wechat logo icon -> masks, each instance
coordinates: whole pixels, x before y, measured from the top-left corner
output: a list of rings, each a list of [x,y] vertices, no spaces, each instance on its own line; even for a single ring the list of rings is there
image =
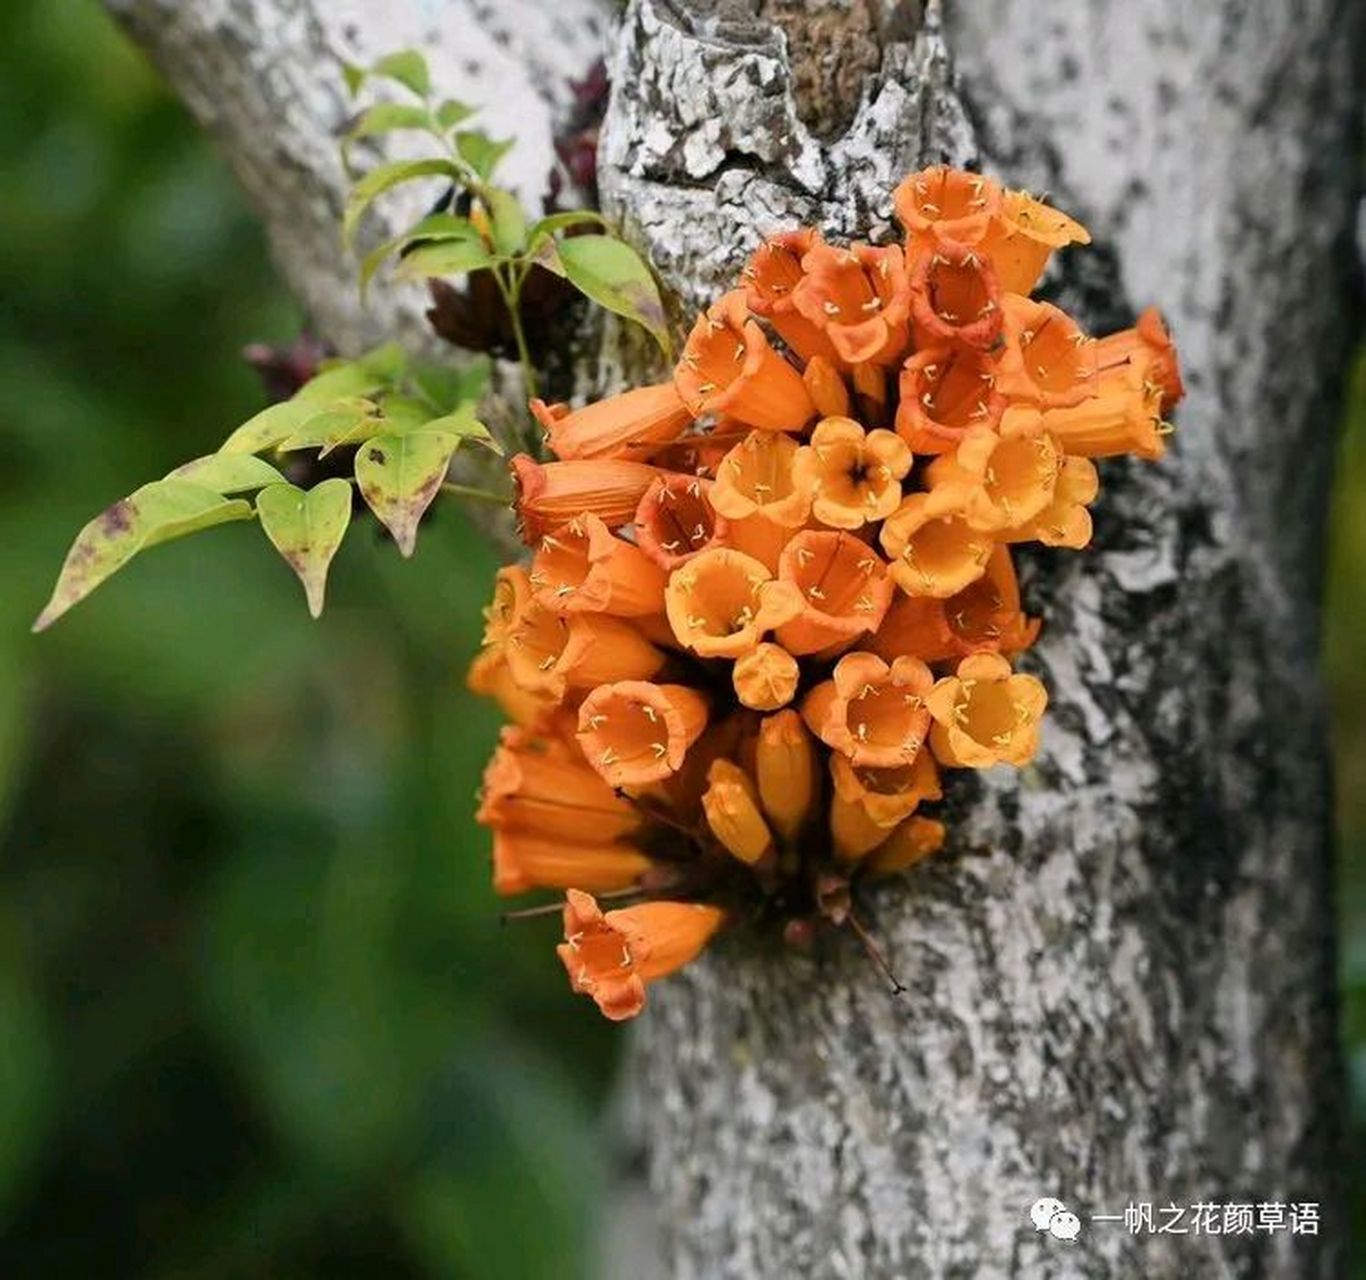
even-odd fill
[[[1030,1218],[1037,1232],[1047,1231],[1056,1239],[1069,1243],[1076,1240],[1080,1232],[1080,1219],[1059,1200],[1052,1198],[1038,1198],[1030,1208]]]

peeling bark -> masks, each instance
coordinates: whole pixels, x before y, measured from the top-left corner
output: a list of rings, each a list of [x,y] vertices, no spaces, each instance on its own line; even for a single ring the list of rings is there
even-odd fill
[[[725,285],[764,232],[809,221],[836,235],[885,236],[891,186],[910,167],[973,157],[1014,184],[1046,188],[1097,235],[1051,282],[1054,294],[1096,331],[1120,327],[1151,301],[1168,311],[1191,388],[1166,462],[1105,465],[1096,544],[1083,554],[1037,551],[1025,558],[1026,596],[1047,627],[1028,663],[1053,696],[1040,759],[1022,774],[954,775],[948,789],[949,854],[866,903],[908,993],[896,1000],[852,943],[808,963],[778,952],[772,940],[735,939],[653,993],[625,1077],[631,1123],[646,1152],[672,1274],[697,1277],[1326,1276],[1337,1274],[1345,1222],[1335,1180],[1340,1084],[1334,1024],[1326,755],[1316,663],[1322,522],[1339,383],[1356,316],[1352,245],[1362,11],[1342,4],[1052,4],[1045,0],[978,0],[955,7],[948,32],[963,74],[955,85],[933,4],[924,29],[905,40],[872,23],[882,54],[844,128],[831,133],[787,4],[633,0],[620,39],[603,154],[603,190],[691,309]],[[1129,1201],[1322,1201],[1321,1236],[1134,1236],[1089,1214],[1121,1212]],[[1071,1247],[1031,1229],[1026,1210],[1041,1195],[1059,1196],[1083,1218],[1083,1236]],[[806,33],[826,19],[867,13],[851,0],[805,5]]]

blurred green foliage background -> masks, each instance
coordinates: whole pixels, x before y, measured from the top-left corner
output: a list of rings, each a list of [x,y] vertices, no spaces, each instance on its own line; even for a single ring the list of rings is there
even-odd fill
[[[492,712],[463,693],[457,675],[475,648],[493,559],[456,514],[438,514],[409,566],[373,537],[350,537],[333,571],[325,622],[309,622],[297,583],[260,536],[230,526],[142,559],[38,643],[27,632],[75,529],[115,496],[212,447],[262,402],[259,386],[238,355],[246,340],[290,341],[302,319],[269,268],[260,236],[217,156],[92,0],[6,0],[0,50],[0,597],[0,1274],[7,1278],[475,1277],[567,1277],[586,1272],[603,1161],[591,1127],[612,1071],[614,1031],[569,1000],[549,950],[554,926],[528,922],[528,945],[509,945],[487,887],[485,839],[471,824],[473,790],[496,728]],[[1340,767],[1344,991],[1354,1087],[1354,1150],[1366,1149],[1366,364],[1356,379],[1334,520],[1328,647]],[[1357,1221],[1366,1220],[1366,1179],[1357,1183]]]

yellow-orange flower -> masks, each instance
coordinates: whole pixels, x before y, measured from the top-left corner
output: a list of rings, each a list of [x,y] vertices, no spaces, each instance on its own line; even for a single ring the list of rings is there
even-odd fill
[[[666,573],[677,569],[702,552],[724,543],[728,532],[728,522],[714,510],[710,500],[711,482],[684,473],[658,477],[643,496],[636,510],[634,525],[637,547]]]
[[[900,375],[900,400],[896,421],[897,432],[915,453],[938,454],[953,451],[973,426],[995,427],[999,422],[1007,400],[996,388],[995,357],[979,349],[958,344],[924,349],[907,360]]]
[[[921,256],[910,277],[912,329],[917,346],[928,347],[956,343],[985,350],[994,346],[1002,329],[1002,294],[993,266],[977,249],[959,243],[941,240],[931,252]]]
[[[644,1008],[646,984],[668,975],[696,958],[724,922],[724,911],[705,904],[657,901],[603,913],[591,894],[569,889],[564,912],[564,942],[556,949],[575,991],[591,995],[604,1015],[615,1022],[634,1017]]]
[[[832,678],[814,688],[802,704],[802,715],[811,731],[832,749],[848,757],[857,766],[896,767],[911,763],[922,746],[930,720],[925,700],[934,682],[928,667],[916,657],[902,656],[889,663],[871,653],[857,652],[843,656],[833,669]]]
[[[792,588],[774,579],[763,563],[740,552],[722,547],[705,552],[671,574],[665,593],[666,613],[677,642],[704,658],[739,658],[752,651],[763,636],[797,615],[803,604]]]
[[[999,362],[998,386],[1010,401],[1034,404],[1045,410],[1075,406],[1096,394],[1097,356],[1096,345],[1065,312],[1049,303],[1006,294],[1003,304],[1005,347]]]
[[[816,424],[808,444],[798,450],[792,464],[795,486],[811,494],[811,512],[818,521],[835,529],[856,529],[867,523],[883,519],[898,507],[902,496],[900,482],[911,468],[912,453],[903,440],[891,431],[875,429],[867,433],[859,423],[847,417],[828,417]]]
[[[541,692],[559,701],[572,689],[587,689],[616,678],[647,679],[661,668],[665,656],[648,640],[624,620],[593,613],[562,615],[533,602],[521,617],[508,642],[507,657],[511,675],[524,690]]]
[[[736,659],[732,672],[732,681],[738,701],[744,706],[755,710],[772,711],[786,705],[795,694],[800,677],[800,669],[797,659],[778,644],[763,642]]]
[[[887,660],[908,652],[931,664],[982,650],[1010,654],[1031,646],[1039,631],[1040,623],[1021,612],[1019,587],[1007,546],[995,545],[983,576],[947,600],[898,594],[869,648]]]
[[[893,198],[896,216],[907,233],[907,258],[913,261],[945,240],[973,246],[982,240],[1001,206],[1002,190],[995,181],[977,174],[940,165],[911,174],[897,186]]]
[[[749,318],[743,291],[731,291],[697,319],[674,375],[676,389],[694,416],[720,412],[757,428],[776,431],[799,430],[814,415],[814,406],[799,372],[772,348],[756,322]]]
[[[572,411],[566,404],[548,405],[540,398],[530,401],[531,412],[546,432],[550,447],[561,460],[605,458],[623,456],[639,459],[653,448],[676,439],[693,420],[672,382],[631,390]]]
[[[1024,765],[1037,751],[1039,722],[1048,698],[1042,683],[1032,676],[1014,673],[1008,661],[996,653],[976,653],[963,659],[954,675],[937,680],[926,701],[934,723],[930,742],[939,761],[955,767],[988,768],[1001,763]]]
[[[844,250],[818,242],[802,257],[802,277],[793,290],[792,299],[798,312],[827,336],[840,360],[850,365],[868,362],[885,364],[897,362],[907,345],[911,298],[901,250],[895,246],[878,247],[857,243]]]
[[[595,515],[613,529],[631,522],[643,494],[660,473],[656,468],[642,463],[610,459],[539,463],[525,454],[514,457],[510,464],[517,490],[516,506],[523,540],[532,547],[546,534],[584,515]]]
[[[587,515],[543,536],[537,548],[530,577],[537,603],[559,613],[601,612],[623,617],[639,617],[660,612],[666,574],[635,545],[615,536],[597,516]]]
[[[1034,519],[1052,503],[1063,459],[1062,450],[1054,438],[1044,429],[1039,415],[1031,412],[1026,419],[998,433],[987,428],[973,428],[952,455],[943,455],[928,468],[927,477],[931,486],[952,485],[961,487],[966,493],[965,508],[967,522],[977,529],[999,532],[1013,530]]]
[[[1010,542],[1037,540],[1045,545],[1079,549],[1091,542],[1092,520],[1087,508],[1096,498],[1099,488],[1098,474],[1093,463],[1085,457],[1068,457],[1063,460],[1052,499],[1047,507],[1031,520],[1000,536]]]
[[[887,840],[870,855],[862,865],[864,875],[880,877],[895,874],[908,869],[936,853],[943,847],[946,835],[944,823],[915,814],[902,822]]]
[[[528,724],[536,720],[543,711],[554,703],[554,697],[542,691],[524,689],[512,675],[504,649],[491,646],[482,650],[470,665],[466,679],[466,687],[475,694],[492,699],[512,721],[518,724]]]
[[[832,755],[830,765],[834,788],[831,810],[831,832],[837,856],[845,860],[861,859],[887,840],[895,827],[913,812],[922,801],[938,799],[942,795],[937,772],[929,751],[922,747],[910,763],[889,768],[859,767],[842,755]]]
[[[999,210],[981,242],[982,250],[992,261],[1005,292],[1026,296],[1038,282],[1052,253],[1072,243],[1090,244],[1091,237],[1082,225],[1053,207],[1023,191],[1012,190],[1004,192]]]
[[[709,712],[707,698],[695,689],[683,685],[655,684],[639,680],[626,680],[598,685],[580,705],[577,738],[586,760],[612,787],[638,787],[665,779],[680,768],[687,752],[706,727]]]
[[[802,315],[795,307],[792,294],[803,278],[802,259],[813,247],[824,242],[816,230],[804,228],[769,237],[752,256],[743,274],[746,285],[745,295],[748,308],[754,315],[763,317],[795,355],[806,362],[819,357],[833,363],[839,359],[834,346],[822,327]]]
[[[879,539],[891,562],[889,572],[898,586],[909,595],[942,598],[952,597],[982,576],[994,545],[991,536],[975,528],[967,518],[969,494],[963,486],[943,485],[930,491],[910,494],[882,526]]]
[[[787,435],[755,430],[734,446],[721,462],[710,498],[714,508],[729,521],[728,544],[775,568],[782,549],[793,533],[807,522],[811,509],[811,488],[793,469],[800,445]]]
[[[707,777],[707,788],[702,797],[702,806],[709,828],[728,852],[741,861],[753,865],[773,849],[772,836],[761,812],[754,782],[744,770],[728,759],[716,759],[710,766]]]
[[[1160,413],[1168,413],[1185,394],[1176,351],[1164,322],[1156,308],[1149,307],[1140,314],[1135,326],[1098,340],[1096,350],[1097,364],[1102,371],[1130,362],[1142,362],[1147,380],[1161,390]]]
[[[1072,406],[1050,409],[1044,413],[1044,425],[1058,440],[1067,454],[1084,457],[1110,457],[1130,453],[1154,461],[1166,452],[1165,436],[1169,429],[1161,414],[1166,392],[1162,384],[1150,377],[1150,360],[1137,356],[1101,370],[1095,381],[1094,395]]]
[[[779,566],[779,580],[789,588],[798,608],[793,617],[777,628],[778,641],[792,654],[803,655],[846,647],[865,633],[877,630],[891,602],[893,588],[885,562],[862,540],[847,532],[807,530],[797,535],[784,548]]]

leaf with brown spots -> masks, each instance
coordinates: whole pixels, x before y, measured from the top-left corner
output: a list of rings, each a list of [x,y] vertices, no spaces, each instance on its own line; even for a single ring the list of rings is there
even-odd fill
[[[372,439],[362,446],[356,457],[355,474],[362,496],[373,512],[390,532],[404,557],[412,556],[419,521],[439,491],[459,439],[458,435],[443,431],[416,430],[400,434],[385,434]]]
[[[340,545],[350,522],[352,499],[351,485],[345,480],[334,476],[306,491],[288,483],[274,484],[257,495],[257,512],[267,537],[298,576],[305,590],[310,614],[317,619],[323,610],[327,574],[331,561]]]
[[[206,486],[183,479],[170,477],[149,484],[111,506],[84,527],[69,551],[50,600],[33,625],[33,631],[43,631],[143,549],[228,521],[248,519],[254,514],[250,502],[225,497]]]

